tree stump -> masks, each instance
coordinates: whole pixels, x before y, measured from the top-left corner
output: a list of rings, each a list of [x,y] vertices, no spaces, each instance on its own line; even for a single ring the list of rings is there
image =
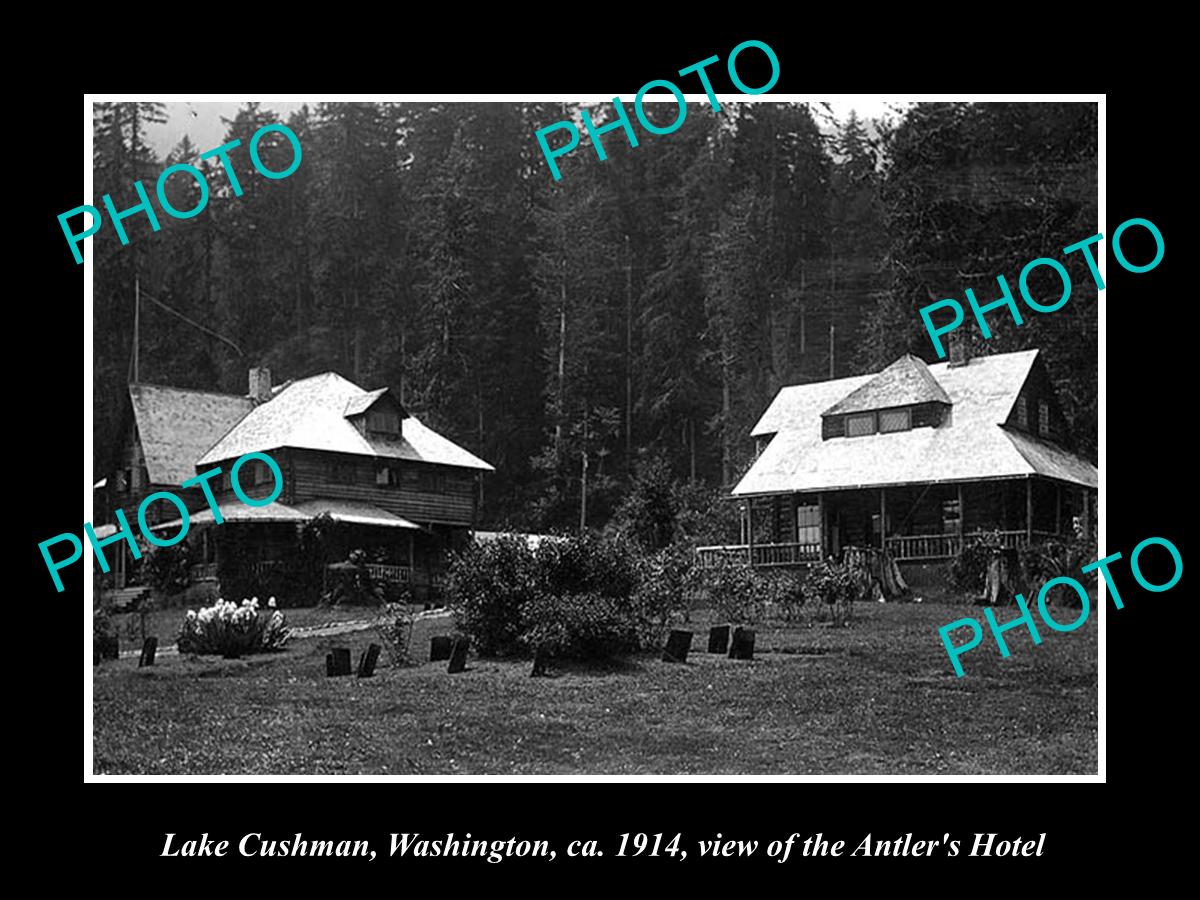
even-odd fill
[[[662,655],[662,661],[669,662],[685,663],[690,648],[693,635],[692,631],[672,630],[669,634],[667,643]]]
[[[546,656],[541,650],[537,650],[534,655],[532,669],[530,675],[532,677],[547,677],[548,660]]]
[[[727,624],[722,626],[715,626],[710,628],[708,642],[708,653],[723,654],[727,652],[730,633],[730,628]]]

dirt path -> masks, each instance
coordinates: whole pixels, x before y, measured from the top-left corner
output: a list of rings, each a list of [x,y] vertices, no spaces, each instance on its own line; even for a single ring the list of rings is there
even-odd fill
[[[328,637],[357,632],[369,629],[375,625],[376,620],[372,618],[331,622],[315,626],[294,627],[290,629],[290,640]],[[415,615],[413,621],[441,618],[449,616],[451,612],[445,609],[423,611]],[[164,656],[178,655],[177,645],[172,644],[158,647],[155,655]],[[141,648],[121,651],[120,658],[140,657]]]

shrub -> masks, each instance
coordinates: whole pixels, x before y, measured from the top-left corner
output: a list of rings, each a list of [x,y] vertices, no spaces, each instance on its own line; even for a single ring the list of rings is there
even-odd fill
[[[219,599],[214,605],[197,611],[188,610],[179,632],[177,643],[180,653],[238,655],[249,653],[278,650],[286,643],[289,633],[284,614],[275,608],[274,597],[270,600],[267,610],[259,611],[257,597],[242,601],[241,605]]]
[[[805,591],[809,596],[830,606],[833,625],[844,625],[849,614],[851,604],[858,594],[859,588],[854,572],[846,565],[829,558],[812,565],[805,583]]]
[[[1097,558],[1094,542],[1076,537],[1049,538],[1024,551],[1023,563],[1030,579],[1039,586],[1050,579],[1066,576],[1082,583],[1091,590],[1096,587],[1096,570],[1082,574],[1082,567]],[[1078,605],[1078,597],[1072,590],[1058,592],[1071,603]]]
[[[445,585],[457,625],[482,656],[513,655],[539,651],[560,657],[597,658],[651,644],[661,633],[662,625],[686,595],[681,583],[676,590],[675,579],[682,578],[681,564],[664,556],[652,560],[640,556],[634,543],[620,536],[584,536],[543,542],[532,550],[522,538],[507,538],[467,548],[452,560]]]
[[[104,655],[104,650],[119,641],[117,628],[113,621],[108,607],[97,603],[93,608],[93,663],[98,663]]]
[[[604,538],[589,533],[578,537],[542,542],[534,552],[534,569],[537,575],[539,588],[553,596],[594,593],[604,596],[627,598],[633,595],[640,583],[637,549],[629,539],[619,535]]]
[[[529,651],[559,658],[586,660],[599,660],[636,650],[639,646],[638,624],[626,600],[593,592],[584,594],[570,594],[560,597],[542,594],[526,605],[523,611],[524,629],[520,640]]]
[[[413,617],[406,605],[399,603],[385,603],[379,612],[375,624],[375,631],[379,636],[393,667],[406,666],[412,663],[410,652]]]
[[[806,598],[800,578],[790,571],[782,570],[776,572],[764,573],[756,573],[761,585],[761,596],[763,600],[764,611],[768,616],[791,623],[797,622],[801,617]]]
[[[510,655],[521,651],[522,609],[537,593],[539,581],[534,553],[523,538],[507,537],[483,544],[471,544],[451,559],[446,575],[445,589],[458,629],[471,638],[475,649],[483,656]]]
[[[733,560],[723,560],[719,565],[701,570],[698,577],[702,593],[716,620],[747,624],[755,624],[763,617],[764,577],[742,562]]]
[[[988,567],[994,551],[1001,549],[1002,545],[999,532],[992,532],[973,539],[963,547],[951,566],[951,579],[955,588],[972,596],[977,596],[983,592]]]
[[[660,642],[672,618],[689,616],[695,575],[694,552],[684,545],[675,545],[638,560],[638,585],[634,593],[632,606],[638,625],[639,641],[642,646],[655,646]]]
[[[178,594],[190,585],[189,571],[191,552],[185,541],[180,543],[167,547],[149,545],[147,550],[143,553],[142,568],[143,583],[160,593],[166,595]]]

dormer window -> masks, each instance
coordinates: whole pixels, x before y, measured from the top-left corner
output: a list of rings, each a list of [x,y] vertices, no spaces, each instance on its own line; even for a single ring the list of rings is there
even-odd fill
[[[400,434],[400,418],[397,413],[389,410],[377,410],[373,409],[367,413],[367,431],[373,433],[396,436]]]
[[[1027,430],[1029,426],[1028,409],[1027,398],[1023,395],[1018,397],[1017,402],[1017,426]]]
[[[865,413],[867,414],[850,415],[846,417],[846,435],[850,437],[865,436],[876,432],[875,413]]]
[[[887,410],[879,412],[879,431],[884,433],[911,430],[911,410],[907,408],[893,410]]]
[[[821,413],[821,434],[823,439],[865,436],[878,433],[894,433],[924,427],[939,427],[949,415],[952,405],[949,395],[921,360],[907,354],[881,372],[864,382]]]
[[[1038,426],[1039,434],[1043,436],[1050,436],[1050,422],[1049,407],[1048,403],[1044,401],[1040,401],[1038,407]]]

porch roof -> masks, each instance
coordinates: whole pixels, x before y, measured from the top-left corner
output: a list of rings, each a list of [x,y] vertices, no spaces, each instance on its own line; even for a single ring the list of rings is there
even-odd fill
[[[328,513],[333,520],[354,524],[359,524],[415,530],[421,530],[419,525],[386,510],[366,503],[336,499],[319,498],[291,506],[276,502],[266,506],[254,507],[237,502],[220,506],[224,522],[257,523],[304,523],[323,513]],[[210,508],[190,514],[190,525],[210,525],[216,523]],[[180,518],[152,526],[151,531],[177,530],[181,524]]]

